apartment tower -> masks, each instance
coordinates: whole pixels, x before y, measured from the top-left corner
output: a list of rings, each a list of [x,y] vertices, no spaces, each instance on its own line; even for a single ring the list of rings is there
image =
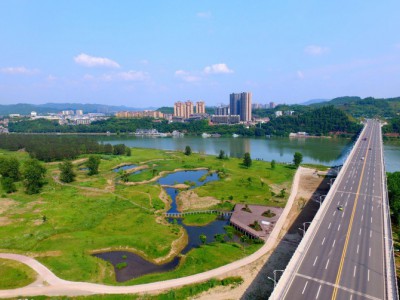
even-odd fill
[[[240,117],[240,121],[245,122],[251,121],[252,117],[252,94],[249,92],[245,92],[241,93],[234,93],[230,94],[230,115],[239,115]]]
[[[199,114],[205,114],[205,102],[203,101],[199,101],[197,102],[196,103],[196,113]]]

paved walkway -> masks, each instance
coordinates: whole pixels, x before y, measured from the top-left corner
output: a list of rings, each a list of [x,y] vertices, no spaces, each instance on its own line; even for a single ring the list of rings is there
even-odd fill
[[[291,193],[286,206],[280,218],[276,224],[269,238],[266,242],[263,247],[256,252],[242,259],[215,269],[201,273],[181,278],[151,283],[131,286],[109,286],[101,284],[96,284],[84,282],[75,282],[60,279],[46,267],[36,260],[27,256],[16,254],[0,253],[0,258],[10,259],[18,261],[25,264],[30,267],[38,273],[38,277],[35,282],[25,287],[11,290],[0,290],[0,297],[5,298],[10,297],[33,296],[39,295],[56,296],[71,296],[95,294],[128,294],[152,292],[161,290],[165,290],[204,281],[227,273],[249,264],[257,260],[273,248],[283,225],[294,201],[297,193],[300,176],[302,170],[301,166],[297,171],[294,178],[292,186]]]

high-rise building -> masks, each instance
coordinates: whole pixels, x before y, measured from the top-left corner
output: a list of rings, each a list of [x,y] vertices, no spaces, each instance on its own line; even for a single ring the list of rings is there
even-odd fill
[[[215,115],[230,115],[230,111],[229,106],[221,105],[215,108]]]
[[[184,104],[181,102],[179,101],[174,103],[174,116],[180,117],[184,117]]]
[[[234,93],[230,94],[230,115],[240,115],[240,120],[244,122],[246,122],[251,121],[252,117],[252,94],[249,92],[245,92],[241,93],[237,93],[239,94]]]
[[[192,102],[189,100],[185,102],[184,114],[184,118],[189,118],[190,116],[190,115],[194,114],[194,109],[193,102]]]
[[[205,114],[205,102],[203,101],[200,101],[196,102],[196,114]]]

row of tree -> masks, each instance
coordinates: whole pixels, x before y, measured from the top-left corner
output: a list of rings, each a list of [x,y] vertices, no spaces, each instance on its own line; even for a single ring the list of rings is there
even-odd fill
[[[45,179],[46,169],[38,160],[34,159],[29,159],[24,162],[21,170],[19,161],[15,158],[11,157],[10,158],[0,157],[0,167],[1,183],[3,190],[7,193],[11,193],[17,191],[16,183],[22,180],[25,187],[25,192],[28,194],[34,194],[39,192],[45,183]]]
[[[24,150],[28,152],[32,158],[48,162],[48,161],[52,161],[77,158],[79,155],[86,154],[105,154],[124,155],[131,156],[131,149],[123,144],[114,145],[108,144],[99,144],[94,138],[77,136],[66,136],[44,135],[27,135],[13,134],[11,135],[2,135],[0,141],[0,148],[12,151]]]

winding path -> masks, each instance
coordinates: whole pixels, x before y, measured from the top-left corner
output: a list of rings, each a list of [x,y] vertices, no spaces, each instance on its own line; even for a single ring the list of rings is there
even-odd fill
[[[83,282],[76,282],[64,280],[59,278],[46,267],[35,259],[24,255],[5,253],[0,253],[0,258],[15,260],[25,264],[30,267],[38,273],[38,277],[36,281],[26,287],[9,290],[0,290],[0,297],[4,298],[9,297],[32,296],[40,295],[55,296],[73,296],[95,294],[128,294],[152,292],[156,291],[165,290],[199,282],[205,281],[211,278],[217,277],[249,264],[255,261],[274,248],[275,244],[279,237],[279,234],[297,194],[300,176],[303,169],[300,167],[295,174],[292,186],[291,193],[286,206],[280,218],[277,222],[268,239],[264,245],[256,252],[242,259],[209,271],[185,277],[158,282],[129,286],[112,286]]]

